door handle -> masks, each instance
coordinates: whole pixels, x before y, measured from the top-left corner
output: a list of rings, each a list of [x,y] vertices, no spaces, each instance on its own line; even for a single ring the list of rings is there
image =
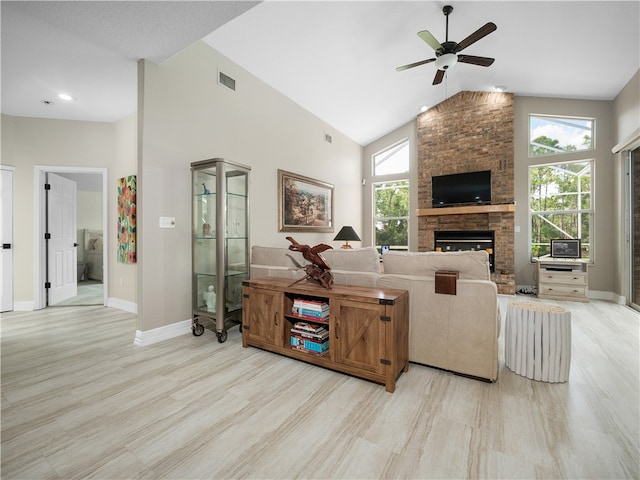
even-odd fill
[[[78,247],[79,244],[78,243],[74,243],[73,247],[74,245],[74,247]]]
[[[2,249],[11,249],[11,244],[9,243],[3,243],[2,245]]]

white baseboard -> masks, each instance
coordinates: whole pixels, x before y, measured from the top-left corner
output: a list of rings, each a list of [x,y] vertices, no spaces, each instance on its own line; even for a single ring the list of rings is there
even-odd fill
[[[19,302],[14,302],[13,309],[13,311],[33,311],[34,309],[34,302],[32,301],[23,301]]]
[[[107,306],[110,307],[115,308],[126,311],[130,313],[137,314],[137,303],[131,302],[116,298],[110,297],[107,301]]]
[[[134,341],[134,345],[139,346],[146,346],[183,335],[192,333],[192,320],[190,319],[146,331],[137,330]]]

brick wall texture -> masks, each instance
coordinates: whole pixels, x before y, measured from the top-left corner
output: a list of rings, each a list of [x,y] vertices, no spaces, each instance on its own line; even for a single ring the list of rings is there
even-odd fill
[[[492,204],[506,204],[514,202],[514,142],[513,138],[514,98],[512,93],[461,92],[417,116],[418,165],[418,209],[431,208],[431,177],[435,176],[484,170],[492,170]],[[499,293],[515,294],[514,255],[514,213],[482,213],[465,215],[438,215],[418,217],[419,241],[419,251],[434,251],[434,231],[447,230],[493,230],[495,234],[495,272],[493,278],[497,285]]]

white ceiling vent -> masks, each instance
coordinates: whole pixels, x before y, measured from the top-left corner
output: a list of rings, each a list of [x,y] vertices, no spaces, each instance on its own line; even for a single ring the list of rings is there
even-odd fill
[[[218,71],[218,83],[234,91],[236,90],[236,83],[235,79],[232,78],[220,71]]]

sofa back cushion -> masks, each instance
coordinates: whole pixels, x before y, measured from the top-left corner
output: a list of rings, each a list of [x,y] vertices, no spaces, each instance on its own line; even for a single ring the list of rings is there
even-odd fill
[[[288,248],[278,247],[252,246],[251,260],[251,264],[258,265],[282,267],[293,269],[299,268],[298,267],[295,262],[302,266],[308,263],[303,257],[301,252],[291,251]]]
[[[435,252],[399,252],[391,251],[383,255],[384,273],[423,276],[435,276],[435,272],[439,270],[450,270],[459,271],[459,279],[478,280],[490,280],[490,274],[489,257],[486,251]]]
[[[365,247],[357,249],[335,249],[327,250],[321,253],[331,270],[342,271],[357,272],[380,273],[380,257],[375,247]]]

